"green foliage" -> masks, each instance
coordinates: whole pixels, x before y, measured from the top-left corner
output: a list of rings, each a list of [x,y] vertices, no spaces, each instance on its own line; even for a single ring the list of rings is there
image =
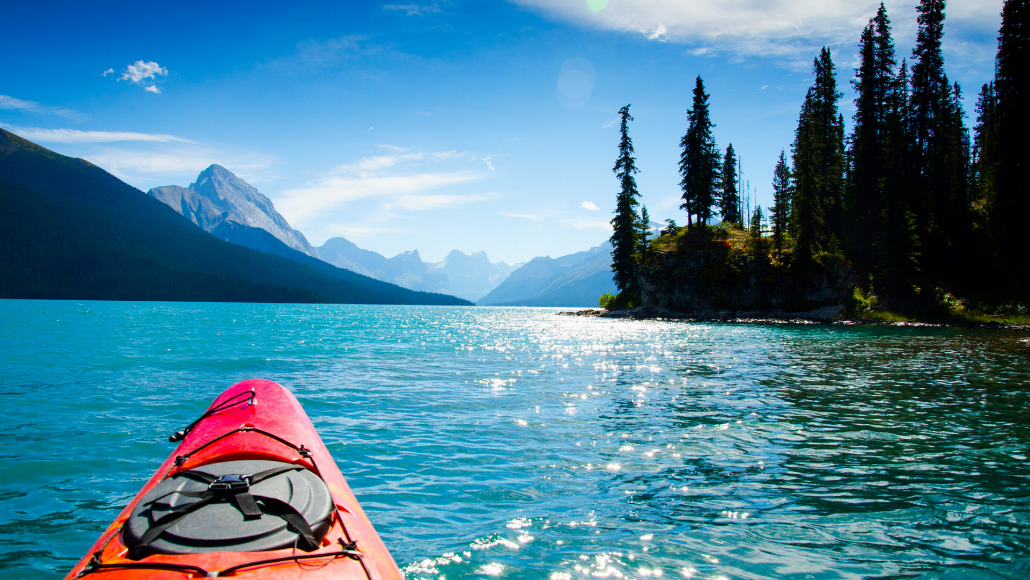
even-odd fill
[[[615,215],[611,221],[613,232],[611,238],[613,264],[612,262],[613,280],[620,291],[633,290],[637,287],[636,267],[636,257],[639,239],[638,235],[639,221],[635,208],[639,203],[639,196],[634,176],[639,171],[635,165],[633,144],[628,134],[628,122],[634,120],[629,111],[630,104],[620,108],[620,134],[619,155],[613,169],[620,183],[621,189],[617,197]]]
[[[640,304],[640,295],[638,290],[625,290],[613,296],[607,292],[599,298],[599,302],[602,308],[611,311],[637,308]]]

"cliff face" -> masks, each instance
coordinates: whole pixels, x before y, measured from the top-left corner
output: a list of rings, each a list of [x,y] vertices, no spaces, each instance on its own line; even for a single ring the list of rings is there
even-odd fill
[[[854,289],[854,275],[849,263],[837,258],[827,257],[802,275],[782,266],[771,264],[765,256],[733,250],[726,244],[715,242],[687,251],[656,252],[639,271],[642,306],[685,312],[724,310],[806,310],[818,307],[837,305],[852,296]]]

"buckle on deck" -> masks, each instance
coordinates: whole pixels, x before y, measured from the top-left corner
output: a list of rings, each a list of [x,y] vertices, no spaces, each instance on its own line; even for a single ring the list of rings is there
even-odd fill
[[[217,479],[209,484],[209,490],[214,491],[237,491],[249,489],[251,475],[231,474],[221,476]]]

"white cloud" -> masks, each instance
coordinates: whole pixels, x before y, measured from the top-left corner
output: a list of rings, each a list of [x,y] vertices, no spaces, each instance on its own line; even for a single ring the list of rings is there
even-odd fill
[[[660,23],[651,31],[646,30],[642,31],[646,38],[650,40],[664,40],[666,35],[668,31],[666,27]]]
[[[166,67],[161,67],[157,62],[139,60],[132,64],[127,65],[122,75],[118,80],[126,80],[134,84],[140,84],[144,81],[154,79],[158,76],[167,76],[168,72]]]
[[[192,143],[191,140],[167,134],[156,134],[116,131],[83,131],[68,129],[48,129],[29,127],[19,127],[3,124],[4,127],[26,139],[33,141],[47,143],[103,143],[127,141],[134,141],[167,143],[171,142]]]
[[[727,53],[739,56],[768,56],[808,63],[821,45],[856,45],[861,30],[875,13],[879,3],[848,0],[778,0],[718,2],[707,0],[619,0],[596,10],[582,0],[509,0],[593,28],[643,35],[654,40],[662,39],[691,46],[693,54]],[[946,26],[989,33],[991,45],[998,26],[1002,0],[949,0]],[[904,29],[902,36],[907,36],[914,27],[916,0],[893,0],[886,3],[896,29]]]
[[[421,16],[430,13],[439,13],[440,9],[438,4],[434,3],[430,5],[421,5],[412,3],[403,5],[392,4],[384,5],[383,10],[404,11],[408,16],[417,15]]]
[[[37,102],[19,99],[5,95],[0,95],[0,109],[11,110],[18,110],[31,113],[60,116],[70,120],[80,122],[88,119],[90,116],[67,108],[44,106]]]
[[[585,209],[593,211],[598,211],[599,207],[590,201],[583,201],[579,207]]]
[[[117,81],[127,81],[132,84],[143,86],[144,90],[156,94],[161,94],[160,88],[155,83],[159,77],[165,77],[169,74],[167,68],[160,66],[157,62],[139,60],[134,63],[126,66],[120,77],[118,77]],[[109,74],[115,74],[114,69],[108,69],[103,74],[104,78]]]

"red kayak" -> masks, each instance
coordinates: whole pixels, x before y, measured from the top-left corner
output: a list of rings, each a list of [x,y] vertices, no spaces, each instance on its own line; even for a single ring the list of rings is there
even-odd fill
[[[296,398],[287,389],[271,381],[254,379],[242,382],[226,390],[198,420],[169,439],[181,443],[66,578],[134,578],[179,579],[200,577],[400,580],[404,578]]]

